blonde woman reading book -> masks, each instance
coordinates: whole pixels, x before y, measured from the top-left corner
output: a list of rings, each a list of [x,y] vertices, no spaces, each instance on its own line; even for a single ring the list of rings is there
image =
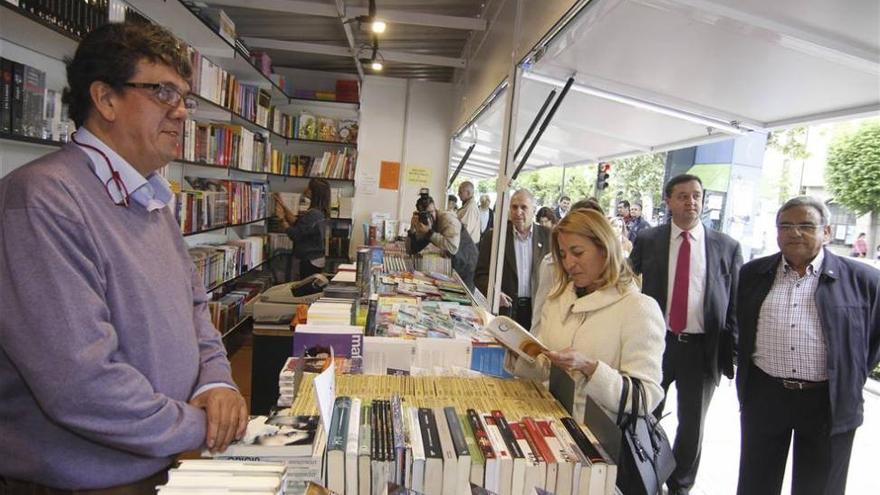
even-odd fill
[[[554,259],[555,285],[543,306],[539,327],[531,330],[550,351],[546,352],[532,365],[520,359],[513,363],[513,371],[520,376],[547,379],[551,364],[568,372],[575,381],[574,418],[583,418],[587,396],[591,397],[611,417],[617,414],[622,387],[622,374],[641,379],[647,395],[647,410],[652,410],[662,401],[661,362],[665,345],[665,324],[661,311],[654,299],[641,294],[628,263],[623,254],[617,234],[604,216],[596,211],[581,209],[570,212],[554,229],[551,238],[551,250]]]

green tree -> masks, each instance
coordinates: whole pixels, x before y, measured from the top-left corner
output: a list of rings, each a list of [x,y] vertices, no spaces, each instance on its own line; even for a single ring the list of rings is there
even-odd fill
[[[768,136],[767,147],[777,150],[783,157],[782,167],[779,178],[775,183],[769,185],[771,189],[777,191],[777,200],[780,205],[784,203],[793,196],[791,189],[791,169],[794,162],[803,160],[810,157],[806,147],[807,133],[807,127],[797,127],[779,131],[771,132]]]
[[[631,201],[640,201],[643,195],[650,194],[653,200],[653,204],[658,205],[662,199],[662,188],[665,169],[666,153],[655,153],[617,160],[611,162],[609,185],[608,189],[604,192],[604,196],[619,197]],[[595,170],[595,165],[591,166]]]
[[[859,215],[880,210],[880,121],[872,121],[863,125],[854,133],[841,135],[833,141],[828,151],[826,177],[830,191],[834,196],[834,200]]]

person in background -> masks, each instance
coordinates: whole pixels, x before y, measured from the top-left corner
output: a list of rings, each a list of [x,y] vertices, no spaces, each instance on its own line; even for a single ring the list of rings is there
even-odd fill
[[[447,197],[447,201],[446,210],[451,212],[456,213],[458,209],[458,197],[454,194],[449,194]]]
[[[651,226],[648,221],[643,218],[642,213],[642,203],[635,202],[630,207],[630,215],[631,219],[627,225],[628,235],[629,241],[634,242],[639,232],[646,229],[650,228]]]
[[[510,198],[510,217],[506,236],[501,284],[501,307],[510,308],[511,317],[525,328],[531,327],[533,302],[538,282],[538,271],[541,261],[550,249],[550,230],[534,223],[534,196],[526,189],[519,189]],[[481,243],[475,279],[476,285],[485,295],[489,282],[489,267],[491,259],[491,242]],[[492,229],[486,233],[487,239],[491,239]]]
[[[866,258],[867,256],[868,247],[866,239],[866,233],[862,232],[858,236],[853,245],[851,256],[856,257]]]
[[[558,222],[558,219],[555,214],[553,209],[545,206],[539,209],[536,215],[536,223],[545,227],[548,229],[552,229]]]
[[[474,184],[466,180],[459,185],[458,194],[462,202],[462,206],[457,210],[457,215],[462,224],[474,243],[478,244],[480,240],[480,217],[479,210],[474,195]]]
[[[458,273],[462,280],[472,291],[474,287],[474,272],[477,262],[478,252],[476,246],[455,214],[449,211],[438,211],[432,199],[425,188],[416,203],[416,210],[413,214],[410,223],[410,228],[407,240],[407,252],[412,255],[420,252],[431,244],[442,250],[452,258],[452,268]]]
[[[174,194],[158,170],[175,158],[188,114],[196,105],[190,94],[191,66],[187,55],[173,34],[155,24],[107,23],[84,36],[67,66],[66,100],[77,129],[69,144],[13,171],[0,181],[0,272],[5,294],[0,300],[0,439],[0,493],[94,493],[152,494],[167,479],[167,470],[179,453],[204,448],[217,452],[243,436],[248,420],[246,403],[233,382],[225,348],[208,312],[209,298],[169,206]]]
[[[493,227],[494,219],[494,210],[490,206],[490,199],[488,195],[484,194],[480,197],[479,211],[480,217],[480,231],[481,237],[489,229]]]
[[[293,255],[300,260],[299,269],[299,278],[303,279],[311,275],[322,272],[325,266],[326,222],[330,215],[330,185],[325,179],[312,178],[301,196],[298,215],[276,198],[275,203],[275,215],[280,218],[281,225],[287,235],[293,242]]]
[[[631,212],[630,210],[631,206],[629,201],[624,199],[619,201],[618,200],[616,214],[617,212],[617,217],[622,219],[625,224],[631,222]]]
[[[739,348],[736,382],[741,414],[741,447],[738,495],[780,494],[790,446],[793,451],[791,493],[842,494],[846,492],[846,480],[855,430],[863,421],[863,390],[868,376],[880,362],[880,272],[866,264],[835,255],[823,246],[831,239],[830,213],[824,203],[812,197],[802,196],[787,201],[777,212],[777,242],[782,252],[751,261],[742,267],[736,307],[739,325]]]
[[[704,228],[700,220],[704,197],[702,183],[697,176],[685,174],[672,177],[663,188],[671,217],[670,223],[642,231],[636,239],[630,259],[635,272],[643,277],[642,292],[656,299],[667,320],[666,349],[663,358],[663,388],[666,392],[672,383],[676,382],[678,423],[673,449],[677,466],[667,481],[670,495],[687,494],[694,485],[699,465],[705,418],[712,396],[722,374],[733,378],[733,356],[736,327],[735,303],[737,282],[742,259],[739,243],[725,234]],[[659,418],[662,414],[664,403],[654,413]]]
[[[534,297],[533,306],[537,308],[542,308],[553,286],[555,274],[554,269],[554,261],[552,253],[548,253],[542,260],[539,269],[538,285]],[[599,204],[594,198],[588,198],[574,203],[571,207],[571,211],[582,209],[588,209],[596,211],[604,216],[604,211]],[[542,311],[533,311],[531,330],[537,332],[540,326],[541,317]]]
[[[664,352],[665,323],[658,304],[651,297],[641,294],[616,234],[603,214],[594,210],[574,208],[552,231],[551,242],[555,268],[555,288],[541,308],[541,325],[535,334],[550,351],[542,355],[533,367],[523,360],[508,358],[515,375],[547,380],[550,363],[570,373],[575,382],[573,417],[584,418],[586,398],[591,397],[611,418],[618,412],[624,374],[643,381],[648,410],[657,406],[663,398],[661,384],[661,358]],[[626,401],[625,410],[631,411],[631,401]]]
[[[570,210],[571,205],[571,201],[570,197],[564,195],[559,198],[557,203],[556,212],[556,217],[561,220]]]

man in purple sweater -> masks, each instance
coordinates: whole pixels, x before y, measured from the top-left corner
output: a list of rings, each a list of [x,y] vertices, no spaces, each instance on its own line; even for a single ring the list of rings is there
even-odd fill
[[[218,332],[213,328],[206,307],[208,299],[168,205],[173,197],[167,183],[156,171],[174,158],[191,99],[187,98],[192,67],[172,35],[160,27],[131,24],[108,24],[93,31],[82,42],[67,67],[70,113],[78,128],[70,145],[17,169],[0,182],[0,284],[0,493],[67,493],[71,490],[109,489],[101,494],[153,493],[177,453],[205,447],[218,452],[245,433],[247,407],[231,378],[230,367]]]

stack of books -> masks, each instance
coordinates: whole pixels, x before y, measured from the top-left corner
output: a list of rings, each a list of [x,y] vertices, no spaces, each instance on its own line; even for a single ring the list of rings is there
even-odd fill
[[[195,459],[181,460],[179,465],[169,471],[167,484],[156,487],[158,493],[164,495],[178,495],[212,493],[222,493],[228,495],[282,495],[285,491],[287,480],[287,467],[283,462],[221,461]]]
[[[326,483],[331,490],[346,494],[377,493],[390,482],[427,495],[456,495],[470,492],[470,485],[474,484],[499,495],[532,495],[536,488],[560,495],[607,495],[614,494],[617,468],[587,427],[576,423],[540,384],[524,380],[470,379],[457,378],[349,375],[336,377],[336,397],[326,445]],[[289,411],[291,415],[317,414],[311,375],[304,375],[298,395]]]

